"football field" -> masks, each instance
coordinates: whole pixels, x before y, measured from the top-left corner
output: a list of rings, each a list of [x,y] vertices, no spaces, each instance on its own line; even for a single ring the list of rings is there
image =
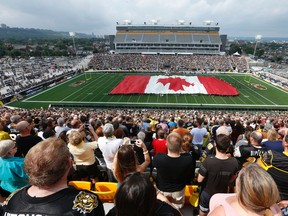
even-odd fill
[[[239,93],[239,96],[221,96],[194,94],[173,94],[168,95],[150,94],[146,95],[142,94],[126,95],[110,95],[109,92],[122,81],[125,76],[136,74],[118,73],[96,73],[90,72],[87,74],[81,74],[55,86],[49,88],[21,101],[11,103],[10,106],[29,108],[46,108],[50,105],[60,105],[96,107],[110,107],[153,108],[182,108],[187,109],[191,108],[226,109],[241,109],[245,108],[250,109],[284,109],[288,110],[288,92],[271,84],[254,77],[248,78],[248,76],[243,74],[235,74],[231,73],[223,74],[209,74],[209,76],[214,76],[227,82],[236,88]]]

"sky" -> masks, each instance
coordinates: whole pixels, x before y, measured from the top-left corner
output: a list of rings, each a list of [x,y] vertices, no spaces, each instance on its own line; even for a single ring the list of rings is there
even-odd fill
[[[220,27],[220,34],[226,34],[230,37],[253,37],[256,35],[262,35],[262,37],[288,37],[288,0],[187,0],[1,0],[0,5],[0,22],[10,27],[17,27],[47,29],[57,31],[75,32],[101,35],[116,34],[116,22],[123,25],[125,20],[129,20],[135,25],[146,23],[150,23],[151,20],[158,20],[158,25],[178,25],[176,20],[184,20],[187,25],[191,22],[195,26],[201,26],[205,24],[205,21],[210,20],[213,27],[217,22]]]

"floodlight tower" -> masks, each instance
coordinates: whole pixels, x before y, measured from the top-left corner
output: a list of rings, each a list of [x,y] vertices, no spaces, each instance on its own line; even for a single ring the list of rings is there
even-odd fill
[[[253,58],[255,59],[256,50],[258,42],[260,42],[261,38],[262,40],[262,35],[256,35],[255,38],[255,42],[256,40],[253,54]]]
[[[78,59],[76,47],[74,37],[76,36],[75,32],[69,32],[69,36],[72,38],[74,50],[76,57],[76,59]]]
[[[178,19],[180,20],[177,20],[178,25],[184,25],[186,21],[184,20]]]
[[[151,19],[150,22],[152,25],[157,25],[159,22],[159,20],[155,19]]]
[[[125,23],[123,24],[127,25],[131,25],[132,23],[132,21],[127,19],[122,21]]]

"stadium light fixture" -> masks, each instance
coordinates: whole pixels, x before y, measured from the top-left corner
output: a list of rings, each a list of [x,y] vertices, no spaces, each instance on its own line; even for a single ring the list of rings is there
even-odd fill
[[[185,24],[185,20],[183,20],[179,19],[178,21],[177,19],[177,23],[180,25],[184,25]]]
[[[157,25],[159,21],[160,20],[152,19],[151,18],[150,22],[155,25]]]
[[[212,21],[211,20],[207,20],[203,22],[207,25],[211,25],[212,23]]]
[[[132,24],[132,21],[127,19],[122,21],[125,23],[123,24],[130,25]]]

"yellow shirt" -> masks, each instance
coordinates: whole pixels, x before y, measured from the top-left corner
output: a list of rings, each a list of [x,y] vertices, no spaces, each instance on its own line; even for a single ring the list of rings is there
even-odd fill
[[[4,131],[0,131],[0,140],[6,140],[11,139],[8,133]]]

